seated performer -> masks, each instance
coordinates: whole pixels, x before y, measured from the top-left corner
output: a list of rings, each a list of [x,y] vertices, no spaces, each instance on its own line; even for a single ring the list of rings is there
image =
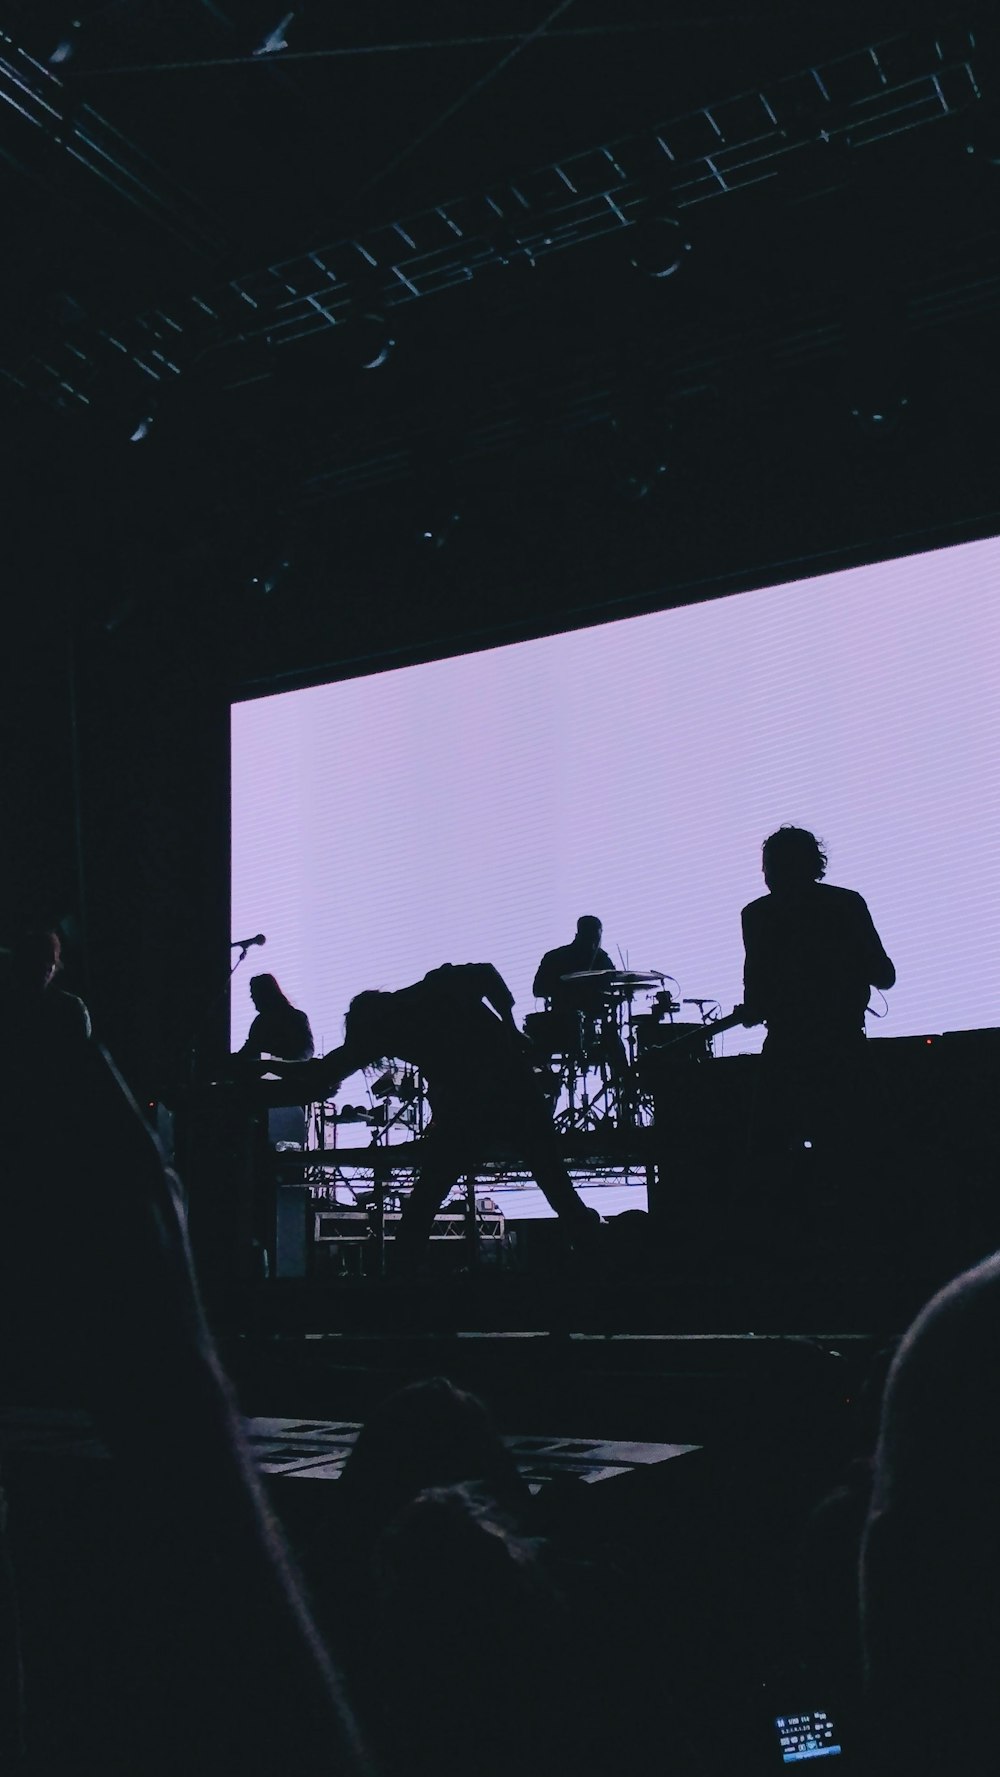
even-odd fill
[[[598,972],[608,975],[614,972],[614,962],[601,947],[602,923],[595,915],[585,915],[578,918],[575,938],[571,943],[546,952],[542,958],[535,975],[533,989],[535,995],[546,1000],[552,1011],[580,1011],[589,1016],[601,1016],[605,1001],[605,982],[599,978],[567,980],[567,976]]]
[[[743,1024],[767,1023],[764,1055],[769,1135],[780,1133],[779,1146],[790,1146],[827,1134],[853,1117],[852,1097],[859,1081],[865,1042],[864,1018],[871,986],[889,990],[897,978],[860,893],[822,883],[828,858],[812,832],[787,825],[766,838],[762,852],[763,875],[769,891],[741,911],[745,951]]]
[[[544,998],[551,1012],[572,1017],[582,1015],[582,1055],[587,1063],[605,1063],[612,1078],[621,1083],[628,1072],[627,1055],[612,1017],[607,991],[616,966],[601,945],[603,929],[601,920],[592,914],[578,918],[575,938],[571,943],[545,953],[537,969],[533,985],[534,995]]]
[[[257,1012],[242,1049],[237,1052],[237,1060],[253,1063],[267,1055],[290,1061],[304,1062],[313,1058],[314,1042],[309,1020],[306,1013],[292,1006],[272,974],[266,973],[252,977],[249,984],[250,994]]]
[[[441,1203],[457,1179],[473,1170],[485,1147],[498,1140],[517,1149],[574,1241],[586,1241],[601,1219],[579,1199],[562,1160],[547,1104],[535,1079],[524,1042],[513,1021],[513,996],[495,967],[486,963],[439,966],[413,985],[395,992],[364,992],[353,999],[345,1020],[345,1044],[316,1061],[299,1067],[282,1062],[264,1068],[300,1085],[305,1097],[331,1094],[351,1073],[389,1056],[409,1062],[424,1074],[433,1118],[426,1140],[426,1156],[401,1218],[396,1252],[411,1258],[430,1234]]]

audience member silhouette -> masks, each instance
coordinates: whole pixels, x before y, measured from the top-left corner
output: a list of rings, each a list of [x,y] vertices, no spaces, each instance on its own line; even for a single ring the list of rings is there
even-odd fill
[[[337,1673],[312,1621],[283,1539],[268,1508],[245,1440],[242,1421],[202,1311],[190,1261],[177,1183],[164,1166],[155,1142],[104,1051],[91,1042],[62,1050],[41,1076],[28,1057],[11,1056],[0,1094],[18,1104],[17,1118],[4,1102],[2,1162],[14,1239],[0,1246],[0,1368],[8,1399],[24,1399],[24,1376],[46,1335],[63,1370],[30,1377],[29,1401],[86,1406],[93,1412],[114,1459],[107,1474],[117,1499],[116,1542],[103,1583],[120,1602],[120,1619],[110,1646],[81,1621],[75,1663],[91,1676],[87,1723],[70,1725],[78,1743],[62,1745],[62,1768],[121,1774],[253,1772],[362,1772],[368,1763]]]
[[[356,1537],[368,1543],[402,1507],[426,1489],[466,1482],[479,1483],[502,1510],[518,1515],[529,1508],[530,1496],[485,1404],[476,1395],[463,1391],[441,1376],[421,1380],[392,1393],[368,1416],[347,1463],[339,1486],[340,1506],[348,1514]]]
[[[0,1040],[5,1050],[19,1049],[38,1055],[73,1047],[91,1037],[91,1017],[82,999],[57,986],[57,978],[63,967],[60,935],[52,929],[28,929],[17,936],[8,954],[6,966],[0,977]]]
[[[846,1714],[852,1739],[856,1733],[862,1693],[861,1641],[858,1608],[858,1569],[863,1531],[871,1505],[872,1483],[882,1401],[887,1375],[899,1343],[894,1339],[876,1350],[849,1401],[847,1448],[836,1481],[810,1511],[798,1539],[796,1569],[796,1643],[799,1666],[816,1695],[826,1694],[838,1714]]]
[[[872,985],[886,991],[897,978],[863,899],[857,892],[823,883],[828,857],[812,832],[786,825],[764,841],[761,864],[769,893],[743,907],[742,920],[745,954],[743,1023],[767,1023],[762,1089],[758,1106],[756,1145],[763,1150],[800,1148],[806,1143],[824,1148],[843,1140],[848,1126],[858,1122],[865,1039],[864,1018]]]
[[[449,1189],[462,1176],[472,1172],[488,1146],[498,1142],[518,1151],[574,1242],[587,1244],[600,1218],[580,1201],[561,1157],[549,1107],[530,1065],[529,1046],[513,1023],[513,994],[491,963],[437,967],[412,986],[395,992],[364,992],[353,999],[345,1021],[345,1043],[318,1061],[300,1066],[277,1062],[265,1068],[298,1083],[304,1097],[330,1093],[354,1071],[385,1058],[401,1059],[418,1068],[425,1078],[433,1120],[425,1141],[426,1157],[400,1220],[395,1256],[410,1262],[431,1233],[435,1216]]]
[[[367,1418],[332,1501],[336,1509],[322,1546],[307,1569],[319,1607],[332,1595],[337,1615],[330,1627],[355,1700],[392,1777],[425,1777],[475,1767],[491,1773],[585,1768],[588,1739],[596,1746],[609,1712],[604,1692],[592,1692],[593,1714],[589,1716],[571,1675],[579,1670],[582,1644],[601,1632],[590,1616],[594,1601],[589,1571],[535,1533],[535,1503],[484,1402],[439,1376],[411,1384],[387,1397]]]
[[[1000,1252],[951,1282],[922,1310],[902,1340],[887,1380],[861,1564],[861,1622],[866,1672],[871,1771],[907,1773],[907,1777],[984,1777],[997,1771],[996,1682],[1000,1659]]]
[[[574,1621],[569,1598],[559,1590],[541,1539],[530,1537],[488,1495],[468,1484],[423,1491],[389,1523],[375,1546],[372,1566],[373,1648],[400,1649],[399,1665],[378,1709],[379,1748],[390,1770],[401,1777],[462,1777],[472,1766],[486,1777],[507,1777],[512,1770],[544,1777],[557,1770],[586,1771],[588,1708],[580,1694]]]
[[[0,1470],[0,1770],[15,1773],[23,1770],[27,1751],[23,1662],[19,1598],[7,1532],[8,1508]]]
[[[518,1525],[525,1525],[531,1504],[529,1492],[483,1401],[440,1377],[430,1377],[393,1392],[368,1414],[331,1501],[332,1513],[312,1540],[308,1553],[308,1574],[326,1628],[351,1679],[353,1693],[377,1710],[378,1690],[370,1691],[372,1642],[375,1633],[372,1612],[373,1553],[379,1537],[396,1515],[427,1489],[469,1483]]]

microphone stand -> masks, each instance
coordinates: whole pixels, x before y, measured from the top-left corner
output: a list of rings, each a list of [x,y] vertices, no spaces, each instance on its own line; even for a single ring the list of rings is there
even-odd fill
[[[184,1046],[186,1083],[192,1090],[196,1084],[197,1057],[200,1040],[205,1028],[220,1003],[229,991],[233,975],[245,960],[252,945],[247,942],[239,945],[239,954],[228,971],[221,985],[208,1002]]]

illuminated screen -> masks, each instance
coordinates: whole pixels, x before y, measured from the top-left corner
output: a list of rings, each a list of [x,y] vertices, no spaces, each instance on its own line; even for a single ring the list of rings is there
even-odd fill
[[[1000,861],[1000,702],[998,698],[1000,539],[991,539],[504,647],[240,703],[232,711],[232,935],[267,934],[233,982],[232,1038],[238,1047],[254,1014],[247,989],[251,969],[273,972],[290,999],[309,1013],[320,1052],[339,1043],[349,999],[363,988],[399,989],[441,962],[493,961],[514,992],[518,1020],[535,1008],[531,981],[543,951],[571,940],[579,914],[598,914],[612,958],[675,978],[681,998],[716,999],[727,1012],[742,998],[741,905],[763,892],[759,847],[770,830],[791,821],[819,834],[830,854],[827,880],[862,892],[898,973],[897,987],[874,1000],[868,1034],[895,1036],[1000,1024],[1000,958],[996,906]],[[760,1048],[760,1030],[730,1032],[724,1052]]]

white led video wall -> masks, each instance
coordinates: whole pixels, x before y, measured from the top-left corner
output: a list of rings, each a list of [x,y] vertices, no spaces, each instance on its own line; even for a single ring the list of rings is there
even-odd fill
[[[742,997],[741,905],[762,892],[760,841],[782,822],[810,827],[829,849],[828,881],[861,891],[897,969],[898,983],[867,1020],[870,1035],[891,1036],[1000,1025],[1000,697],[1000,540],[990,539],[506,647],[236,704],[232,713],[232,935],[267,934],[233,981],[232,1037],[238,1047],[254,1014],[247,987],[251,970],[271,971],[291,1000],[309,1013],[320,1051],[339,1043],[350,997],[364,988],[399,989],[442,962],[493,961],[514,991],[518,1021],[535,1007],[530,984],[543,951],[571,940],[579,914],[602,918],[605,948],[633,970],[674,976],[682,998],[716,999],[726,1012]],[[760,1048],[762,1030],[728,1036],[724,1052]]]

